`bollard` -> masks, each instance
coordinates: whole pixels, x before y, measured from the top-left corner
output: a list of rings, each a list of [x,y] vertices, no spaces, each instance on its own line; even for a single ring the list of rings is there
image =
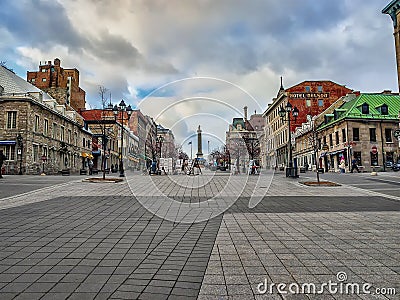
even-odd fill
[[[375,168],[373,165],[372,168],[371,176],[377,176],[378,175],[376,171],[375,172]]]

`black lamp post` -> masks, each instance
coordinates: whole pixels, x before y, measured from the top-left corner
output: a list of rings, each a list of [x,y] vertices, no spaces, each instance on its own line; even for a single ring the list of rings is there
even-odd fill
[[[290,177],[294,178],[298,177],[297,172],[297,166],[295,169],[293,166],[293,157],[291,139],[291,130],[290,126],[291,118],[291,112],[295,122],[298,116],[299,112],[299,110],[295,107],[293,108],[289,101],[284,109],[282,106],[278,113],[282,120],[283,121],[287,121],[288,123],[288,140],[289,156],[287,168],[286,173],[286,177]]]
[[[118,106],[116,104],[113,108],[113,110],[116,120],[120,111],[121,113],[121,145],[119,153],[119,159],[120,157],[119,166],[119,173],[120,171],[119,177],[124,177],[123,156],[123,149],[124,125],[124,119],[125,113],[126,111],[128,117],[127,119],[129,123],[129,121],[130,115],[131,117],[133,111],[130,105],[126,106],[126,105],[123,99],[121,101]]]
[[[156,141],[159,145],[160,153],[160,159],[162,156],[162,146],[164,139],[164,137],[160,135],[160,137],[159,135],[156,139]]]
[[[20,160],[19,173],[17,174],[21,175],[23,174],[22,169],[22,162],[23,156],[22,158],[23,148],[23,139],[20,133],[19,133],[17,137],[17,142],[18,148],[17,153],[19,156]]]

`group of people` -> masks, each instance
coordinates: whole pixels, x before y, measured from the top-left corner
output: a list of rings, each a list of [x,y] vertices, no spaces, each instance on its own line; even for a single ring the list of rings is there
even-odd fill
[[[349,172],[353,173],[355,169],[359,174],[360,172],[360,171],[358,167],[357,160],[356,158],[353,158],[351,162],[351,171]],[[346,165],[344,157],[342,157],[340,161],[339,167],[340,173],[345,173]]]

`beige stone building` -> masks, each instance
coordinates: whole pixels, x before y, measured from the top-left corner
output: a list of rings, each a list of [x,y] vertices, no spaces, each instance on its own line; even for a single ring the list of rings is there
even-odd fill
[[[76,173],[87,167],[86,162],[91,150],[91,133],[83,128],[83,118],[75,111],[60,104],[50,96],[24,80],[5,67],[0,66],[0,147],[7,157],[3,171],[8,174],[41,174],[43,170],[47,174],[55,174],[63,170],[67,170],[72,173]]]
[[[394,131],[398,129],[398,113],[400,109],[400,96],[386,91],[382,93],[370,94],[353,93],[341,98],[319,116],[313,119],[315,131],[310,129],[314,128],[308,124],[304,124],[296,132],[295,148],[294,155],[297,159],[300,167],[305,166],[306,162],[316,165],[311,156],[313,148],[311,141],[314,134],[318,148],[317,157],[317,166],[327,171],[337,172],[342,158],[346,161],[347,171],[351,171],[351,162],[354,158],[362,171],[369,171],[373,169],[382,170],[389,168],[391,162],[397,161],[399,157],[398,148],[398,139],[394,137]]]
[[[229,125],[229,129],[226,133],[226,145],[230,158],[230,164],[236,166],[236,170],[240,172],[246,172],[247,167],[251,159],[255,160],[257,165],[262,165],[260,158],[261,151],[260,151],[264,133],[264,119],[261,114],[257,114],[256,112],[248,118],[247,107],[244,107],[244,118],[233,118],[232,124]]]

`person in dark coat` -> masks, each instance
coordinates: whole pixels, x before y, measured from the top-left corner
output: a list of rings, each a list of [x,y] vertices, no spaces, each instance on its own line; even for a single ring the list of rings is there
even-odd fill
[[[3,178],[2,173],[2,169],[4,161],[8,158],[4,155],[3,150],[0,150],[0,178]]]
[[[353,173],[354,169],[356,169],[359,174],[360,172],[360,171],[357,165],[357,160],[355,157],[352,161],[351,173]]]

